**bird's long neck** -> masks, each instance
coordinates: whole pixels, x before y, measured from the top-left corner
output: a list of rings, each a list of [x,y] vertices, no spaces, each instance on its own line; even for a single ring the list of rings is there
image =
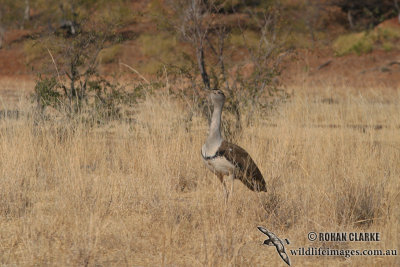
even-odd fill
[[[210,125],[209,134],[207,140],[209,142],[219,142],[222,140],[220,128],[221,124],[221,115],[223,106],[223,102],[222,104],[215,104]]]

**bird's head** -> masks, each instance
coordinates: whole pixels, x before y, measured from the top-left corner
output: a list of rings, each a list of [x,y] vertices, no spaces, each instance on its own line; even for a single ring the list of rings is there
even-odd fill
[[[225,101],[225,96],[223,92],[221,90],[217,89],[212,89],[210,95],[211,101],[213,105],[223,105]]]

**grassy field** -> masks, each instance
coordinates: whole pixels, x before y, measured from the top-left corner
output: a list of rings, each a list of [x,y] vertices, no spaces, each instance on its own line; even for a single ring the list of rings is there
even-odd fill
[[[84,125],[60,119],[37,124],[28,116],[0,120],[0,266],[286,266],[276,252],[275,248],[261,245],[265,237],[255,228],[260,225],[291,241],[285,250],[313,247],[341,249],[400,249],[400,133],[400,92],[383,88],[366,90],[361,93],[344,88],[326,88],[310,91],[303,88],[290,88],[296,93],[289,101],[268,114],[256,114],[236,142],[250,153],[266,178],[268,193],[253,193],[236,180],[234,195],[225,206],[222,186],[218,180],[204,165],[199,152],[207,134],[207,121],[198,114],[191,118],[185,104],[167,95],[150,96],[138,106],[133,123],[117,122],[104,126],[88,129]],[[348,258],[341,256],[291,256],[292,266],[400,266],[400,256],[355,256]],[[380,232],[381,242],[310,242],[306,235],[310,232]],[[30,105],[22,101],[16,106],[27,114],[31,111]]]

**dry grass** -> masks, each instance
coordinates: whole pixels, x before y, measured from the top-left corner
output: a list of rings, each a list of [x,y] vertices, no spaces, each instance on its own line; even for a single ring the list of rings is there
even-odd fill
[[[57,121],[36,125],[27,117],[18,120],[8,119],[0,121],[0,266],[11,266],[232,266],[285,266],[274,249],[261,245],[264,237],[255,226],[263,225],[282,237],[290,239],[289,249],[308,247],[400,249],[399,179],[400,175],[400,97],[397,91],[388,95],[372,90],[364,94],[337,94],[324,88],[323,93],[314,95],[297,93],[290,102],[268,115],[257,114],[252,125],[246,127],[238,143],[248,150],[266,177],[269,192],[263,195],[251,192],[235,181],[235,193],[228,206],[224,205],[222,187],[217,178],[205,168],[201,160],[200,149],[207,132],[207,121],[198,115],[190,119],[184,104],[167,96],[150,97],[138,106],[134,124],[116,123],[103,128],[87,129],[83,125]],[[301,257],[290,256],[294,266],[399,266],[399,257]],[[375,243],[313,243],[307,240],[308,231],[325,232],[333,231],[344,232],[357,231],[380,232],[383,241]]]

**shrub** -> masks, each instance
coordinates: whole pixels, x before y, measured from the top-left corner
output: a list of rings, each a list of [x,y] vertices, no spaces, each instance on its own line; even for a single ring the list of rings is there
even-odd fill
[[[364,32],[360,32],[362,33],[355,33],[339,36],[336,40],[333,45],[333,47],[337,56],[342,56],[351,53],[355,53],[358,55],[365,53],[371,52],[373,49],[373,42],[368,34]]]
[[[358,55],[371,52],[374,48],[381,48],[387,51],[391,50],[396,47],[396,43],[400,38],[400,29],[391,27],[387,27],[383,28],[377,28],[372,31],[365,31],[358,33],[353,33],[339,36],[333,43],[333,47],[337,56],[342,56],[347,54],[354,53]]]
[[[391,27],[387,27],[383,28],[379,28],[377,29],[375,34],[378,40],[389,41],[395,41],[399,39],[400,39],[400,30],[399,28]]]
[[[107,23],[77,23],[77,32],[65,34],[56,32],[45,37],[39,37],[35,44],[38,54],[42,53],[43,57],[49,63],[48,70],[41,68],[38,80],[36,84],[34,94],[39,110],[43,113],[48,105],[71,118],[76,117],[90,119],[97,122],[121,118],[121,105],[131,106],[139,96],[137,88],[133,88],[133,93],[128,93],[125,86],[104,77],[99,73],[98,66],[100,62],[109,62],[115,59],[122,47],[118,44],[119,36],[115,35],[112,26]]]
[[[34,95],[36,96],[36,100],[41,109],[43,109],[47,106],[52,106],[54,107],[58,106],[59,102],[58,102],[61,95],[58,91],[58,83],[55,77],[53,77],[47,78],[49,77],[42,78],[42,76],[39,76],[39,78],[35,86],[34,91]]]
[[[389,42],[385,42],[382,44],[382,48],[386,51],[391,51],[394,47],[393,43]]]

